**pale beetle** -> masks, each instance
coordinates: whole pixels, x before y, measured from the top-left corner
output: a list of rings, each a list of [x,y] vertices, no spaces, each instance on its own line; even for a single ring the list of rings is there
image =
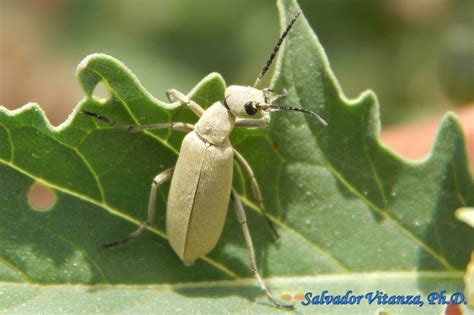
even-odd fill
[[[189,132],[183,140],[177,162],[174,168],[170,168],[157,175],[153,181],[149,197],[148,216],[145,222],[125,239],[101,246],[105,248],[124,244],[138,236],[154,222],[157,187],[166,181],[171,180],[167,204],[166,221],[166,231],[171,246],[182,261],[187,265],[191,265],[199,258],[209,253],[216,245],[222,233],[230,198],[232,198],[238,219],[242,227],[245,240],[249,251],[250,267],[260,287],[275,306],[288,308],[294,306],[277,300],[266,287],[257,269],[254,250],[243,206],[236,191],[232,188],[233,160],[235,159],[245,174],[249,177],[254,197],[261,212],[265,217],[276,239],[278,234],[267,214],[263,204],[260,189],[250,165],[230,144],[229,136],[234,127],[255,128],[265,127],[270,123],[270,111],[299,111],[316,117],[322,124],[326,125],[325,121],[314,112],[304,109],[273,104],[274,101],[287,95],[285,90],[283,94],[275,95],[271,89],[260,90],[256,88],[271,64],[282,43],[301,12],[297,12],[280,37],[269,58],[259,75],[253,87],[232,85],[226,88],[224,101],[215,103],[205,110],[198,104],[174,89],[167,91],[168,99],[173,102],[180,101],[188,106],[199,118],[195,126],[187,123],[175,122],[136,126],[132,125],[123,125],[92,112],[86,111],[82,112],[117,128],[131,132],[139,132],[144,130],[170,128],[180,131]]]

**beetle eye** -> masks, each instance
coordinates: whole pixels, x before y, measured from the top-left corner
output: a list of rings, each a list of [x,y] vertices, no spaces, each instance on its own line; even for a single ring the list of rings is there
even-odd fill
[[[250,102],[245,103],[244,107],[247,114],[250,115],[255,115],[258,111],[258,109],[254,106],[252,101],[248,101]]]

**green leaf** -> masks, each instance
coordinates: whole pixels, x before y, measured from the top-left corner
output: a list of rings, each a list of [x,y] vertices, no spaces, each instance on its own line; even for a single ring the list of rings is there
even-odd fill
[[[0,310],[21,313],[44,313],[180,312],[262,312],[273,313],[277,311],[260,292],[248,268],[247,252],[241,231],[231,206],[222,239],[215,250],[191,267],[184,267],[166,241],[164,214],[168,185],[159,188],[157,223],[134,242],[118,249],[98,250],[98,244],[123,238],[145,218],[150,185],[154,176],[175,163],[183,134],[166,130],[131,134],[111,128],[78,113],[78,109],[87,109],[125,124],[143,124],[172,121],[197,121],[187,108],[159,101],[150,95],[123,64],[108,55],[94,54],[79,64],[77,75],[86,95],[66,122],[57,128],[51,127],[38,104],[29,104],[16,111],[0,110]],[[270,128],[255,130],[235,130],[231,142],[250,162],[262,189],[265,203],[281,235],[278,243],[272,243],[270,234],[252,199],[248,183],[237,168],[234,182],[244,201],[257,255],[257,263],[268,285],[277,297],[299,299],[309,290],[319,295],[324,289],[335,295],[351,290],[357,295],[378,290],[391,294],[426,295],[435,290],[462,291],[464,270],[474,243],[474,231],[454,217],[454,209],[474,206],[474,184],[468,169],[464,140],[456,116],[448,114],[441,125],[428,159],[416,163],[404,160],[379,143],[378,103],[373,92],[365,92],[355,100],[346,100],[329,66],[324,51],[305,19],[300,17],[278,56],[273,84],[277,90],[287,89],[290,94],[284,102],[319,112],[330,124],[324,128],[309,117],[296,113],[273,113]],[[420,312],[419,306],[369,304],[363,301],[359,306],[296,306],[299,311],[340,312]],[[205,107],[223,99],[225,83],[219,74],[209,74],[188,95]],[[39,212],[28,201],[29,190],[37,182],[54,190],[56,201],[49,210]],[[281,23],[284,27],[299,8],[294,1],[279,1]],[[111,95],[104,101],[94,97],[94,91],[101,82]],[[428,305],[420,309],[426,312],[443,311],[444,305]]]

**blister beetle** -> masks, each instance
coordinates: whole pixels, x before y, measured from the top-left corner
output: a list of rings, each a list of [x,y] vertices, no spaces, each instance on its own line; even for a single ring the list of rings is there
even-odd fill
[[[280,37],[269,58],[257,78],[253,87],[233,85],[226,88],[224,101],[215,103],[205,110],[198,104],[174,89],[167,91],[168,99],[172,102],[179,101],[187,105],[199,118],[195,126],[191,124],[179,122],[162,123],[138,126],[120,124],[96,113],[83,110],[82,112],[117,128],[130,132],[139,132],[145,130],[169,128],[175,130],[189,132],[183,140],[177,162],[174,168],[167,169],[154,178],[149,198],[148,215],[147,220],[124,240],[102,245],[103,249],[124,244],[140,235],[154,221],[156,194],[158,186],[171,179],[171,183],[167,202],[166,223],[167,234],[171,247],[186,265],[191,265],[199,258],[209,253],[216,245],[221,235],[226,218],[229,201],[233,200],[238,219],[242,227],[245,240],[249,251],[250,267],[260,287],[272,303],[279,307],[290,308],[294,305],[278,301],[266,287],[257,269],[254,250],[243,206],[236,191],[232,188],[233,160],[235,159],[250,180],[254,197],[274,236],[278,237],[277,231],[267,215],[262,200],[261,193],[252,169],[242,155],[231,146],[229,136],[234,127],[255,128],[266,127],[270,121],[270,111],[299,111],[313,116],[326,126],[325,121],[315,113],[305,109],[273,104],[277,99],[286,96],[286,92],[277,96],[271,88],[261,90],[256,88],[269,68],[284,39],[301,13],[299,11],[290,22]]]

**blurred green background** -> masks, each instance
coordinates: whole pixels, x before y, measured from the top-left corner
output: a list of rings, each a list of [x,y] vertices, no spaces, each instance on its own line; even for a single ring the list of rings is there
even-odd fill
[[[0,105],[15,109],[30,101],[39,102],[55,125],[64,120],[83,95],[74,75],[75,66],[89,53],[100,52],[109,54],[123,61],[138,77],[147,89],[160,99],[165,99],[164,93],[167,88],[177,88],[185,92],[207,74],[214,71],[221,73],[229,84],[252,84],[279,36],[277,9],[274,1],[228,0],[103,0],[99,1],[51,0],[0,0]],[[354,97],[369,88],[375,91],[380,100],[382,124],[386,125],[429,117],[472,102],[474,98],[474,0],[300,0],[303,11],[326,50],[331,65],[347,97]]]

